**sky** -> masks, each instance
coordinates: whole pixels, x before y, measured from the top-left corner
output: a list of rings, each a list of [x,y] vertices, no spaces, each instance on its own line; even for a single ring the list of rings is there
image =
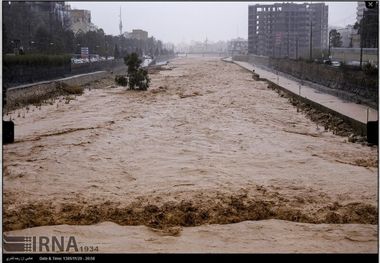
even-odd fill
[[[66,2],[74,9],[86,9],[91,11],[91,18],[93,23],[104,30],[106,34],[119,35],[119,18],[120,6],[123,26],[123,31],[130,31],[133,29],[142,29],[148,31],[149,35],[166,42],[177,44],[182,42],[199,41],[209,40],[215,42],[220,40],[225,41],[233,38],[240,37],[247,38],[248,32],[248,5],[253,5],[257,3],[263,3],[270,4],[275,2]],[[343,27],[348,24],[354,24],[356,20],[356,10],[357,2],[326,2],[329,7],[329,26]]]

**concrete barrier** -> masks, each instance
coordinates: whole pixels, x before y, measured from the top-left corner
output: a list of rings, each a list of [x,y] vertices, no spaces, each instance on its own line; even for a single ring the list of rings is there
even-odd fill
[[[311,106],[316,109],[326,113],[329,113],[337,117],[338,117],[347,123],[349,123],[353,129],[356,133],[362,136],[366,136],[367,134],[367,125],[363,123],[349,117],[333,110],[327,107],[309,99],[301,96],[300,95],[289,90],[269,80],[265,79],[268,83],[270,87],[281,91],[287,94],[291,97],[295,98],[300,101]]]
[[[25,101],[32,97],[37,97],[55,93],[62,83],[73,86],[75,85],[79,86],[84,85],[93,81],[101,79],[105,77],[109,74],[111,74],[106,71],[100,71],[96,72],[78,75],[65,78],[46,81],[18,86],[7,89],[6,93],[7,105],[16,105]]]
[[[245,69],[250,72],[253,73],[252,78],[258,81],[266,81],[269,85],[269,87],[275,89],[279,90],[283,92],[289,96],[298,100],[313,107],[314,108],[319,110],[323,112],[329,113],[340,118],[347,123],[349,123],[353,129],[356,133],[361,135],[362,136],[367,136],[367,124],[361,122],[342,114],[331,109],[307,98],[303,97],[298,94],[287,89],[286,88],[279,85],[272,81],[265,78],[261,78],[260,75],[246,68]]]

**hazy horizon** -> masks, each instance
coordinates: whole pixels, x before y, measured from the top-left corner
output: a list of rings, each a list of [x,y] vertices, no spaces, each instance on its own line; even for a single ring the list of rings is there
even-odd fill
[[[183,42],[198,41],[203,41],[207,38],[211,42],[224,41],[238,37],[247,38],[248,30],[248,6],[258,3],[262,3],[271,4],[276,2],[65,2],[75,9],[86,9],[91,11],[91,20],[95,25],[104,30],[106,34],[119,35],[119,10],[121,6],[123,28],[123,32],[135,29],[142,29],[148,31],[149,36],[152,36],[165,42],[170,42],[176,44]],[[354,24],[356,20],[356,10],[357,2],[327,2],[329,9],[329,26],[343,27],[348,24]]]

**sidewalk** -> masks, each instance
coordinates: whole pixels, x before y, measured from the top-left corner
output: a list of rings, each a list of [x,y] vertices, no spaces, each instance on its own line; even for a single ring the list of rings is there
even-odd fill
[[[335,96],[323,93],[310,87],[306,85],[301,85],[301,83],[275,74],[273,73],[254,66],[246,62],[238,61],[234,61],[232,62],[252,72],[254,70],[261,78],[265,78],[290,91],[323,106],[341,114],[364,124],[368,121],[374,121],[378,120],[378,112],[377,110],[364,105],[358,104],[351,102],[345,101]]]

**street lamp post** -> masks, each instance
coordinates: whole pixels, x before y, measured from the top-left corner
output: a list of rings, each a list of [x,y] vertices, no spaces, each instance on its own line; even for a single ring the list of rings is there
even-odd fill
[[[329,39],[328,48],[329,48],[328,53],[328,59],[330,59],[331,55],[331,30],[330,30],[329,34],[329,38],[328,41]]]
[[[360,40],[360,68],[362,68],[362,64],[363,52],[363,38],[361,33]]]

